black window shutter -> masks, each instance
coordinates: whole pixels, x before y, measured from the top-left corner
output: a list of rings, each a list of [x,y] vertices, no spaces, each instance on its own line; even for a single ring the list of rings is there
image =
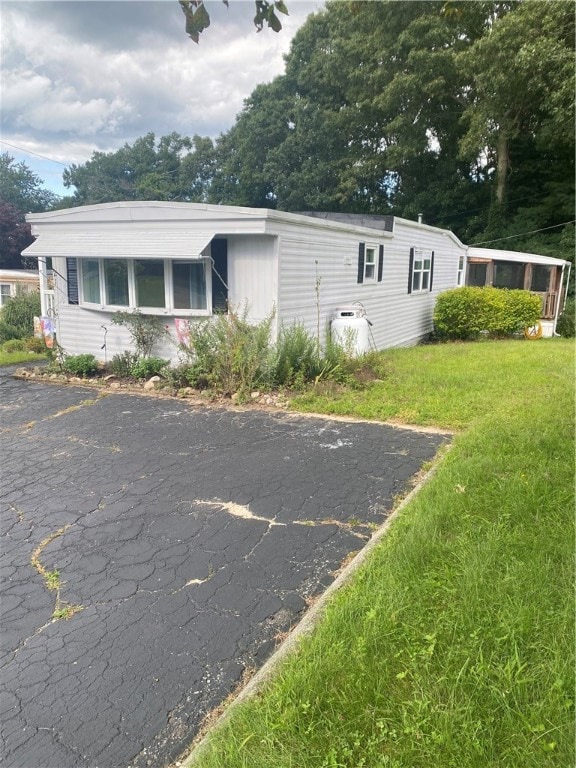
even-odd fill
[[[413,271],[414,263],[414,248],[411,248],[410,251],[409,266],[408,289],[408,294],[411,294],[412,290]]]
[[[225,313],[228,309],[228,274],[227,239],[216,238],[211,241],[212,273],[212,311]]]
[[[430,278],[429,283],[429,290],[431,293],[432,289],[433,280],[434,264],[434,251],[432,251],[431,256]]]
[[[379,249],[378,272],[377,282],[382,282],[383,272],[384,249],[384,246],[380,244]]]
[[[364,275],[365,253],[365,243],[359,243],[358,264],[357,283],[363,283]]]
[[[68,303],[71,305],[79,305],[78,272],[78,264],[76,258],[66,258],[67,282],[67,287]]]

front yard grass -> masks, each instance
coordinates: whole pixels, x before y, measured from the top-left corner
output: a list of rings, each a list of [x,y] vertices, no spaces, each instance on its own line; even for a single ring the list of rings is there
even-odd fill
[[[573,588],[574,540],[574,357],[572,341],[557,340],[494,342],[432,346],[384,352],[390,374],[367,391],[309,395],[297,399],[301,409],[459,428],[452,450],[441,460],[433,477],[395,519],[386,535],[351,581],[334,595],[313,633],[305,637],[259,694],[234,709],[221,728],[217,729],[190,764],[206,768],[547,768],[574,766],[574,611]]]
[[[24,351],[10,352],[5,352],[0,349],[0,366],[16,364],[28,362],[33,362],[46,360],[46,355]]]

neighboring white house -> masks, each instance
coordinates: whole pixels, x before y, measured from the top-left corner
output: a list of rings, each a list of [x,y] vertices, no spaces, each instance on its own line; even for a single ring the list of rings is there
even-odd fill
[[[0,269],[0,307],[4,306],[7,301],[15,296],[19,290],[25,292],[40,291],[40,280],[38,271],[9,269]]]
[[[120,202],[27,215],[35,240],[24,255],[38,257],[41,274],[47,257],[52,259],[57,339],[69,354],[90,353],[106,359],[131,347],[127,329],[110,323],[114,312],[133,308],[164,318],[173,340],[158,347],[157,354],[177,358],[175,319],[196,319],[210,316],[230,306],[248,307],[248,317],[256,322],[275,311],[274,332],[283,324],[300,323],[315,335],[320,324],[322,335],[339,307],[362,307],[370,323],[370,347],[379,348],[416,344],[432,331],[433,308],[437,294],[464,282],[466,247],[449,231],[397,218],[315,214],[292,214],[274,210],[164,202]]]
[[[41,277],[48,257],[52,259],[54,285],[53,296],[42,277],[43,314],[55,315],[57,338],[68,354],[91,353],[103,360],[130,348],[128,330],[111,322],[114,312],[135,309],[164,318],[171,337],[154,351],[161,356],[177,359],[176,321],[209,317],[230,307],[248,308],[248,318],[256,322],[274,312],[274,334],[283,325],[301,323],[312,333],[324,333],[333,318],[358,329],[361,314],[371,322],[363,324],[363,349],[415,345],[433,330],[433,309],[438,293],[464,284],[467,249],[452,232],[395,217],[316,213],[296,214],[264,209],[167,202],[119,202],[27,215],[36,241],[23,253],[38,257]]]

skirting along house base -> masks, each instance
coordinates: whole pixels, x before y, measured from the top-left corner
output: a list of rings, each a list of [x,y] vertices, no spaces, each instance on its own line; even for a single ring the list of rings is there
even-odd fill
[[[132,347],[127,328],[111,323],[114,312],[136,310],[163,318],[169,334],[154,353],[176,361],[180,331],[184,325],[232,308],[247,309],[248,319],[255,322],[274,314],[274,334],[283,326],[300,323],[311,333],[324,335],[333,319],[365,318],[370,330],[363,334],[363,345],[376,349],[417,344],[431,332],[434,305],[438,293],[464,284],[469,249],[450,231],[395,217],[316,213],[296,214],[264,209],[167,202],[119,202],[27,215],[36,240],[23,254],[39,257],[43,314],[54,316],[57,339],[68,354],[90,353],[104,361]],[[54,278],[49,289],[46,278],[48,258]],[[563,284],[565,261],[555,260],[560,266],[560,292]]]

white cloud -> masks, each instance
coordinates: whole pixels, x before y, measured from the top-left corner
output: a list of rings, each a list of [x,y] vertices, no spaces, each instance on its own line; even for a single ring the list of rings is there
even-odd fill
[[[67,163],[87,161],[94,150],[111,151],[151,131],[161,136],[174,131],[188,135],[199,134],[214,137],[229,128],[255,86],[282,73],[291,38],[309,13],[319,9],[323,3],[288,0],[291,16],[282,18],[284,28],[278,35],[267,28],[257,35],[252,22],[254,2],[231,2],[228,12],[220,2],[208,4],[214,24],[204,32],[197,47],[184,33],[184,19],[177,2],[62,2],[12,2],[4,0],[2,4],[2,137],[5,142]],[[34,162],[32,156],[23,158],[31,168]],[[15,153],[6,145],[2,149]]]

